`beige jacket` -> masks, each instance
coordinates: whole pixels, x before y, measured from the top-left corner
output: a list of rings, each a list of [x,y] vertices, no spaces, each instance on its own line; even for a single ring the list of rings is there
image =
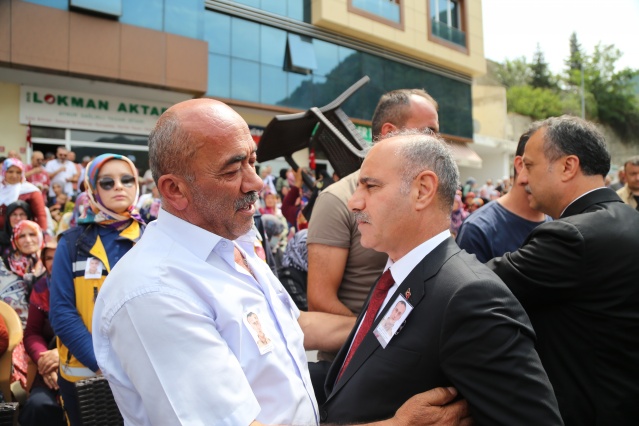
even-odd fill
[[[628,204],[635,209],[637,208],[637,202],[632,193],[626,183],[626,185],[617,191],[617,193],[623,201],[624,203]]]

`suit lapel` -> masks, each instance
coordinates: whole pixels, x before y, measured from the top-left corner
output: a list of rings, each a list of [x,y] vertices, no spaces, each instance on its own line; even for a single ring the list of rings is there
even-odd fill
[[[439,244],[433,251],[423,258],[398,287],[389,301],[379,313],[372,326],[355,353],[339,381],[332,390],[327,401],[343,387],[373,353],[382,347],[373,332],[399,294],[405,295],[406,291],[410,289],[411,297],[407,300],[415,309],[423,299],[425,292],[425,283],[437,273],[448,259],[460,250],[452,237]],[[359,327],[369,302],[372,292],[372,288],[368,299],[347,341],[342,347],[335,360],[327,378],[331,384],[335,382],[353,339],[356,331]],[[411,321],[409,316],[406,321]],[[326,387],[329,391],[331,386]]]
[[[591,206],[596,204],[616,201],[623,202],[619,196],[612,190],[608,188],[599,188],[579,198],[571,203],[565,210],[561,217],[563,218],[582,213]]]

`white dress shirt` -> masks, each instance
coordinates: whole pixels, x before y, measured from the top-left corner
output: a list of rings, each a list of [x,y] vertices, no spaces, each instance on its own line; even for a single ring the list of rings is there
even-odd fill
[[[50,179],[49,197],[53,197],[55,194],[53,191],[53,183],[61,183],[63,190],[70,197],[74,196],[72,182],[68,182],[67,179],[72,178],[77,172],[75,164],[68,160],[61,162],[57,159],[51,159],[45,166],[45,171],[48,173],[54,173],[63,166],[65,169]]]
[[[161,210],[158,220],[149,224],[140,242],[123,257],[109,275],[98,296],[93,318],[93,342],[98,364],[109,382],[126,424],[145,425],[247,425],[256,419],[262,423],[312,425],[318,422],[317,407],[308,371],[302,332],[297,321],[299,312],[286,291],[264,262],[254,254],[252,231],[234,242],[204,230]],[[245,321],[248,311],[258,314],[264,332],[271,343],[268,353],[256,343],[255,335]],[[234,262],[234,244],[238,247],[247,260],[254,277]]]

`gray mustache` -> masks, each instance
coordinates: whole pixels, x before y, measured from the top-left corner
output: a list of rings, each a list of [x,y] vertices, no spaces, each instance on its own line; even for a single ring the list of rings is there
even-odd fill
[[[242,209],[247,207],[253,204],[258,200],[259,196],[257,192],[256,191],[252,191],[241,198],[235,201],[235,205],[234,206],[236,210]]]
[[[369,215],[363,212],[355,212],[353,213],[356,220],[356,221],[361,222],[370,223],[370,220]]]

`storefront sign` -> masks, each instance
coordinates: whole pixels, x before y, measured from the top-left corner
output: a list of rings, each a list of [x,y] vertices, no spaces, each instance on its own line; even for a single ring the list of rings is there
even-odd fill
[[[148,135],[155,125],[158,118],[172,104],[131,99],[53,89],[49,89],[30,86],[21,86],[20,107],[20,123],[38,126],[54,127],[122,133]]]
[[[365,141],[367,141],[371,146],[372,144],[372,131],[371,127],[364,125],[358,124],[354,124],[359,133],[361,134]]]

